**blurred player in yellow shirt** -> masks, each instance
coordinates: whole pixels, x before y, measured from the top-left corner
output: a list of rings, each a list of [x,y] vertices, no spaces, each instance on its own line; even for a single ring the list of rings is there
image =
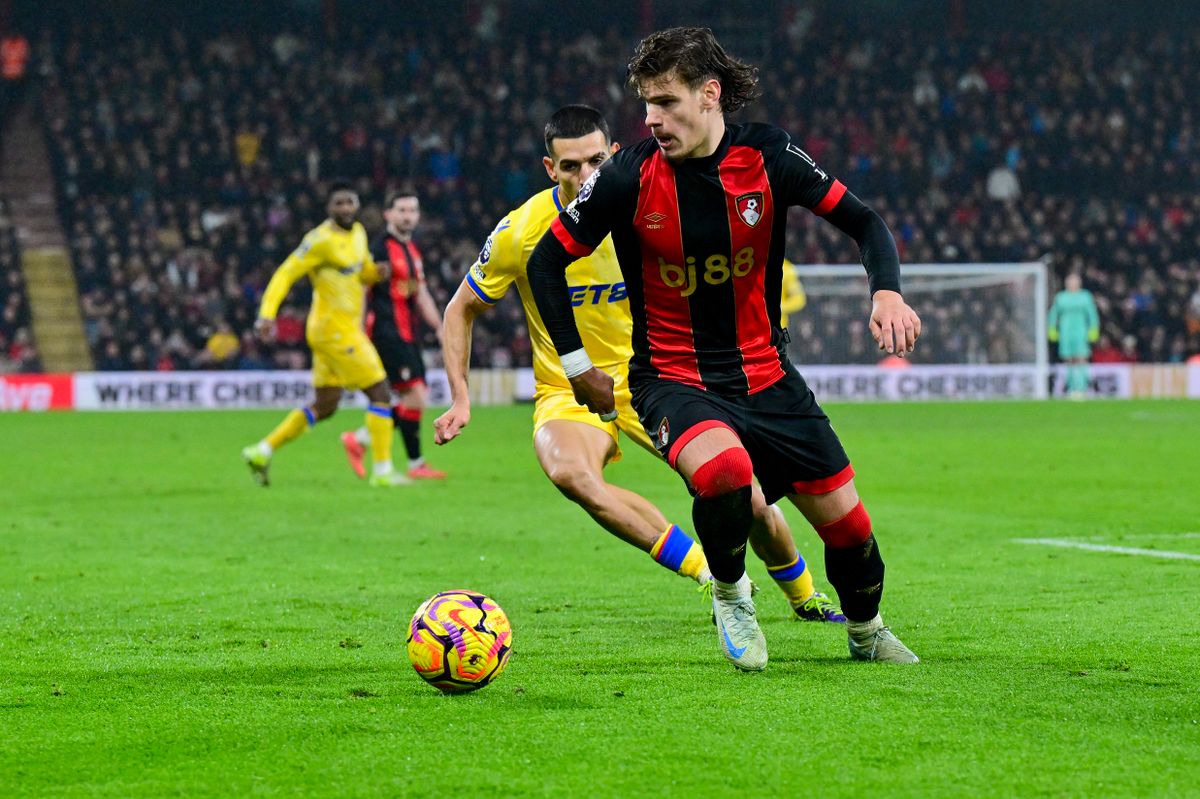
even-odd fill
[[[219,319],[216,324],[216,329],[209,337],[199,357],[199,362],[205,366],[216,366],[222,368],[230,366],[240,351],[240,341],[230,325],[225,319]]]
[[[390,392],[379,355],[363,330],[364,286],[388,278],[388,266],[377,266],[370,254],[366,233],[357,216],[361,202],[351,183],[334,182],[327,193],[328,219],[308,233],[298,248],[277,268],[264,293],[255,329],[262,338],[271,338],[278,309],[294,283],[307,275],[313,286],[313,300],[306,324],[306,338],[313,354],[314,403],[293,411],[261,441],[242,450],[243,457],[259,485],[269,485],[268,470],[273,453],[337,410],[344,389],[361,389],[370,401],[365,416],[374,460],[371,486],[391,486],[411,482],[394,471],[391,455],[394,424],[390,404]]]
[[[807,305],[807,296],[793,263],[785,257],[783,261],[783,276],[781,288],[781,316],[780,325],[782,329],[787,330],[789,323],[789,315],[800,311]]]
[[[541,467],[555,486],[609,532],[651,555],[661,566],[706,585],[711,578],[701,547],[642,496],[604,481],[602,468],[621,457],[618,430],[656,457],[660,457],[632,408],[628,379],[632,323],[623,277],[609,238],[590,255],[575,262],[567,272],[578,327],[596,366],[614,377],[618,419],[607,423],[577,403],[530,292],[525,269],[529,255],[556,216],[576,198],[583,182],[615,151],[604,116],[593,108],[574,104],[555,111],[545,129],[545,170],[556,186],[536,195],[499,222],[445,311],[443,323],[444,362],[453,398],[452,407],[435,421],[435,442],[442,445],[456,438],[470,421],[468,374],[472,328],[475,318],[493,306],[515,284],[521,297],[532,345],[535,380],[534,447]],[[789,600],[798,619],[844,622],[835,604],[814,589],[812,577],[780,512],[759,502],[764,509],[750,543]]]

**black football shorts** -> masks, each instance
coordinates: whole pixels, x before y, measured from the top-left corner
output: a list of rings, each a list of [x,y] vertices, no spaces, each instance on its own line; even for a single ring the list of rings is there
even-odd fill
[[[772,504],[788,493],[825,494],[842,486],[854,476],[850,462],[829,420],[802,378],[790,364],[783,379],[753,395],[727,398],[694,386],[667,380],[649,380],[633,387],[632,402],[641,422],[656,448],[674,468],[679,453],[689,441],[708,429],[725,426],[734,432],[747,450],[768,503]]]
[[[418,345],[393,336],[377,336],[373,341],[381,359],[389,382],[395,390],[401,391],[406,390],[416,384],[425,382],[425,367],[421,351]]]

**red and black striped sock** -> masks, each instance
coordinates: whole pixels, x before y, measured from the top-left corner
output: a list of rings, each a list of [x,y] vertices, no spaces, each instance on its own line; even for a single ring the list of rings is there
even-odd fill
[[[393,411],[396,426],[403,440],[409,461],[418,461],[421,457],[421,448],[419,431],[422,410],[400,405],[396,405]]]

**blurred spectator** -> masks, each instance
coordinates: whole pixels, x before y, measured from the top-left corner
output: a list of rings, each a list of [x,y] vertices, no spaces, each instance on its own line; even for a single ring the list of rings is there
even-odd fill
[[[1107,335],[1102,334],[1092,353],[1092,363],[1122,363],[1127,362],[1120,348],[1116,347]]]
[[[1129,363],[1135,363],[1139,361],[1139,350],[1137,338],[1131,334],[1129,334],[1123,337],[1120,350],[1121,354],[1122,362]]]
[[[241,335],[240,349],[236,364],[236,368],[243,370],[266,370],[272,367],[271,363],[262,355],[259,341],[254,333],[247,331]]]
[[[0,34],[0,134],[6,119],[8,111],[17,106],[22,100],[27,79],[28,68],[31,56],[31,49],[28,40],[18,31],[10,30]]]
[[[114,339],[108,339],[104,344],[100,357],[96,360],[96,369],[102,371],[121,371],[128,370],[130,366],[129,361],[123,356],[120,345]]]
[[[1200,284],[1198,284],[1196,291],[1193,292],[1189,300],[1185,317],[1187,335],[1191,337],[1200,337]]]
[[[238,335],[234,333],[229,323],[223,318],[217,321],[215,329],[208,339],[203,349],[196,360],[196,365],[205,368],[228,368],[234,366],[240,351],[240,343]]]
[[[6,201],[0,197],[0,372],[41,372],[42,365],[32,338],[32,318],[20,258],[19,244]]]
[[[9,361],[13,369],[18,372],[40,372],[42,368],[40,358],[31,338],[28,328],[23,327],[16,329],[7,353]]]
[[[994,168],[988,175],[986,186],[986,191],[989,198],[997,201],[1010,202],[1019,198],[1021,191],[1019,181],[1015,172],[1005,163]]]

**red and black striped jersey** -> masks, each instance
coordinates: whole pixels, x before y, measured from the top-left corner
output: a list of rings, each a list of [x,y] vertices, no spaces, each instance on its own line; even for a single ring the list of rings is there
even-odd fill
[[[390,233],[385,233],[373,242],[371,249],[372,256],[376,263],[391,265],[391,275],[389,280],[374,284],[369,290],[367,329],[373,339],[380,336],[399,339],[405,342],[413,342],[416,329],[416,316],[415,303],[418,290],[425,281],[422,258],[419,250],[413,241],[402,242]]]
[[[625,280],[633,319],[631,385],[652,378],[668,379],[728,395],[754,394],[784,377],[786,361],[779,315],[787,207],[803,206],[822,216],[832,210],[846,193],[845,186],[825,173],[779,128],[763,124],[729,125],[719,146],[711,156],[669,163],[652,137],[618,152],[584,183],[578,196],[551,225],[552,234],[571,257],[587,255],[610,233]]]

